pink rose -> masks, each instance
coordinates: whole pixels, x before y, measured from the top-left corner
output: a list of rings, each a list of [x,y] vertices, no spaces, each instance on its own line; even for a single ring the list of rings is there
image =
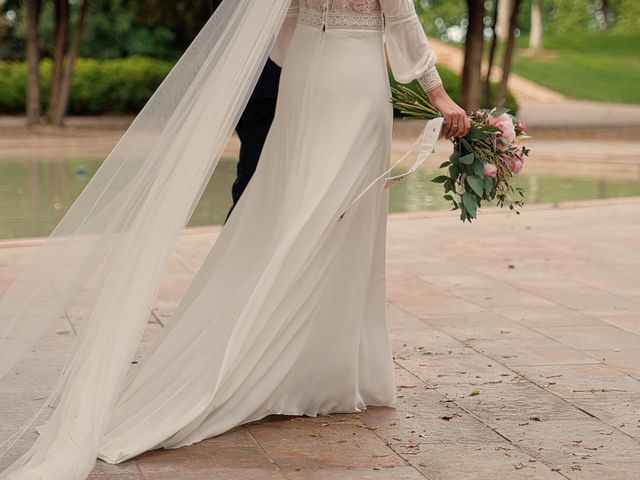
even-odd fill
[[[507,162],[510,169],[513,174],[516,175],[520,174],[522,172],[524,165],[524,161],[525,161],[523,152],[520,148],[513,153],[513,154],[508,160]]]
[[[510,142],[515,140],[516,136],[515,127],[511,116],[506,113],[504,113],[495,118],[491,113],[487,119],[487,123],[497,128],[502,132],[501,137]]]
[[[498,170],[496,166],[490,163],[484,163],[484,175],[486,176],[490,176],[495,178],[497,174],[497,170]]]
[[[526,124],[524,120],[520,120],[518,126],[518,131],[522,134],[524,134],[526,129]]]

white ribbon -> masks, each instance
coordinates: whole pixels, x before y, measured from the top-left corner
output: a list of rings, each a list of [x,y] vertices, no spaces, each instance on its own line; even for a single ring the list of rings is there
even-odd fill
[[[384,172],[374,180],[363,190],[358,194],[352,202],[342,213],[339,217],[338,221],[342,220],[345,215],[365,194],[379,182],[384,179],[383,189],[387,189],[403,180],[416,171],[427,159],[431,154],[435,152],[435,145],[441,131],[444,120],[441,116],[427,121],[424,129],[410,148],[403,156]],[[418,151],[417,159],[412,166],[404,173],[390,177],[386,176],[408,157],[408,156]]]

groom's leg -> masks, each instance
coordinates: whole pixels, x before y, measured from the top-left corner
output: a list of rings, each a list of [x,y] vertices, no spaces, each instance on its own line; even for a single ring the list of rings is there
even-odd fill
[[[241,144],[239,159],[237,166],[237,177],[232,187],[233,204],[227,216],[230,215],[253,175],[255,171],[267,136],[275,115],[276,98],[264,98],[253,96],[249,102],[236,128]]]

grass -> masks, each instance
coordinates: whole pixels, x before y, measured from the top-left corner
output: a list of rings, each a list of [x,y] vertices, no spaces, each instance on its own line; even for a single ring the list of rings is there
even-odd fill
[[[520,39],[520,48],[516,56],[513,71],[526,78],[573,98],[597,101],[640,104],[640,56],[637,49],[640,44],[640,34],[612,34],[605,32],[595,32],[576,36],[564,36],[550,35],[545,38],[545,51],[534,55],[527,54],[526,47],[529,38],[524,37]]]

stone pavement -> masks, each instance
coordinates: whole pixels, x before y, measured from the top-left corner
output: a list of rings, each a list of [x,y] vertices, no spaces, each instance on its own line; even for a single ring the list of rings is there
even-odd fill
[[[640,198],[527,207],[520,216],[488,209],[474,225],[463,225],[448,212],[391,215],[389,225],[388,260],[388,301],[397,377],[397,407],[371,408],[365,412],[309,418],[272,417],[184,449],[151,452],[118,467],[98,463],[91,480],[281,480],[285,479],[360,480],[513,480],[628,480],[636,478],[640,465],[640,251]],[[149,337],[162,328],[216,236],[219,227],[189,229],[182,237],[149,324]],[[0,290],[4,289],[35,249],[40,240],[0,242]],[[12,422],[8,414],[0,411],[0,431]]]

